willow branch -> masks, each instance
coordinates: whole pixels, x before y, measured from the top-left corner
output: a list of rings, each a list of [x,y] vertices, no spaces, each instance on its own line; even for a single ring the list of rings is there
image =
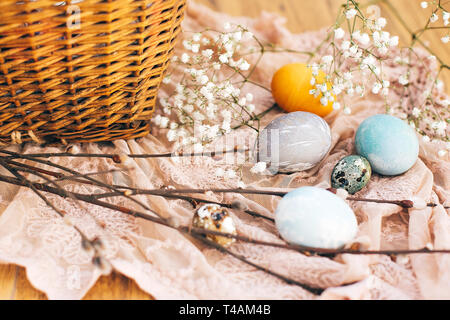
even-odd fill
[[[140,211],[125,207],[116,205],[96,199],[90,195],[82,194],[71,192],[72,196],[79,200],[113,210],[144,219],[167,227],[175,229],[183,233],[192,234],[213,235],[226,237],[250,243],[287,249],[309,254],[331,255],[342,254],[385,254],[389,255],[408,254],[437,253],[450,253],[450,249],[429,250],[426,248],[415,250],[401,250],[361,251],[350,249],[328,249],[318,248],[282,243],[275,243],[264,241],[256,240],[245,236],[237,235],[187,226],[177,226],[165,219],[150,215]],[[67,192],[41,183],[31,183],[36,189],[58,195],[65,198]],[[12,184],[22,186],[28,186],[20,180],[9,177],[0,175],[0,181],[6,182]]]
[[[112,160],[117,163],[121,163],[121,159],[120,154],[107,154],[85,153],[72,153],[68,152],[54,153],[36,153],[23,155],[21,154],[13,154],[11,152],[4,150],[0,150],[0,152],[10,154],[14,158],[21,158],[26,155],[29,158],[41,158],[62,157],[85,158],[107,158]],[[181,157],[196,157],[198,156],[213,157],[231,153],[244,153],[250,150],[244,149],[235,148],[231,150],[211,151],[210,152],[206,151],[201,153],[176,153],[178,152],[155,154],[126,154],[127,157],[132,158],[158,158]]]

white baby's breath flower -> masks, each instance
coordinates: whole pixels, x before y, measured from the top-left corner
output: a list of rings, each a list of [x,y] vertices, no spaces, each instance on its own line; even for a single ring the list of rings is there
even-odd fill
[[[348,115],[351,114],[351,109],[350,108],[346,106],[346,108],[345,106],[343,110],[344,112],[344,113]]]
[[[357,85],[355,88],[356,95],[357,94],[362,96],[364,94],[365,88],[361,85]]]
[[[354,45],[349,48],[349,52],[351,56],[356,56],[359,51],[357,50],[359,49],[357,45],[356,44]]]
[[[342,90],[340,86],[333,86],[332,89],[333,94],[338,95],[342,92]],[[315,93],[315,89],[313,93],[310,92],[310,94],[314,94]]]
[[[219,57],[219,61],[224,64],[226,64],[228,61],[229,57],[227,53],[223,54],[222,53]]]
[[[438,156],[442,158],[446,156],[448,152],[447,150],[442,149],[438,151]]]
[[[442,36],[441,41],[446,44],[447,43],[450,41],[450,36],[448,35],[447,35],[443,37]]]
[[[414,107],[412,111],[412,115],[417,118],[420,116],[421,112],[421,110],[419,109],[420,108]]]
[[[433,23],[437,21],[439,17],[436,13],[433,13],[430,18],[430,22]]]
[[[255,111],[255,105],[253,104],[248,104],[246,107],[249,112],[252,113]]]
[[[353,77],[353,74],[350,72],[346,72],[343,74],[343,78],[348,81],[349,79],[350,81]]]
[[[195,33],[192,38],[193,41],[198,42],[201,40],[201,33]]]
[[[333,110],[339,110],[341,107],[340,103],[336,101],[333,103],[332,109],[333,107]]]
[[[338,28],[334,30],[335,39],[340,39],[344,37],[345,33],[345,32],[342,28]]]
[[[312,68],[311,69],[312,75],[314,76],[318,76],[319,72],[319,66],[315,63],[314,63],[308,67]]]
[[[242,32],[240,31],[236,31],[238,32],[233,33],[232,38],[233,36],[233,40],[237,42],[241,41],[242,37]]]
[[[341,47],[343,51],[344,49],[344,51],[349,49],[351,44],[351,42],[346,40],[347,41],[343,41]]]
[[[211,49],[205,49],[207,50],[203,50],[202,53],[203,56],[208,59],[211,59],[213,55],[214,51]]]
[[[238,104],[242,106],[246,105],[247,101],[245,97],[243,97],[239,99]]]
[[[443,20],[449,20],[450,18],[450,13],[445,11],[443,11],[442,14]]]
[[[424,9],[428,7],[428,2],[426,1],[422,1],[420,4],[420,6]]]
[[[203,74],[200,78],[199,76],[198,82],[203,85],[206,85],[204,84],[208,83],[209,79],[208,76],[204,75]]]
[[[368,45],[370,42],[370,38],[368,34],[366,33],[364,33],[358,37],[357,41],[358,41],[363,45]]]
[[[385,18],[381,17],[380,17],[375,21],[375,25],[374,26],[376,30],[380,30],[384,28],[385,27],[387,22]]]
[[[402,254],[398,254],[400,255],[397,255],[396,263],[400,264],[401,265],[407,265],[410,261],[410,260],[409,256]]]
[[[390,38],[389,41],[389,46],[393,47],[398,46],[399,42],[399,38],[398,36],[394,36]]]
[[[321,97],[320,102],[323,106],[327,106],[328,104],[328,99],[325,97]]]
[[[175,141],[177,137],[177,131],[172,129],[168,131],[166,136],[167,136],[168,141],[171,142]]]
[[[225,172],[223,168],[217,168],[215,172],[215,175],[218,177],[223,177],[225,174]]]
[[[194,154],[195,153],[199,153],[203,152],[204,148],[202,144],[200,143],[195,143],[193,147]]]
[[[357,10],[356,10],[352,8],[348,10],[345,13],[345,15],[347,19],[351,19],[357,14]]]
[[[187,40],[183,40],[182,45],[183,43],[184,48],[188,50],[191,50],[191,42]]]
[[[229,179],[233,179],[237,177],[236,171],[232,170],[233,169],[228,169],[227,171],[226,169],[225,176],[224,174],[225,178]]]
[[[181,61],[184,63],[188,63],[190,58],[188,54],[187,53],[183,53],[181,57]]]
[[[191,49],[192,52],[194,53],[198,53],[199,51],[200,45],[198,44],[192,44]]]
[[[381,84],[377,82],[377,83],[374,84],[372,88],[372,93],[377,94],[379,93],[382,87],[382,85]]]
[[[333,60],[333,56],[329,55],[326,55],[322,57],[321,62],[327,65],[331,64],[331,63]]]
[[[398,80],[401,85],[407,85],[409,83],[408,76],[406,75],[401,75]]]
[[[231,56],[234,52],[234,46],[232,42],[230,41],[229,41],[224,44],[225,51],[226,50],[230,55]]]
[[[185,112],[190,113],[194,111],[194,106],[191,104],[187,104],[182,107],[182,108]]]
[[[167,128],[170,120],[166,117],[161,117],[160,120],[160,128]]]
[[[266,170],[267,166],[268,165],[264,162],[258,162],[250,169],[250,173],[251,172],[255,174],[262,173]]]
[[[440,136],[445,136],[446,132],[447,124],[445,121],[438,121],[435,126],[436,134]]]
[[[166,84],[170,83],[170,76],[165,76],[162,81],[165,85]]]
[[[248,62],[242,59],[243,60],[239,63],[238,64],[239,69],[243,71],[247,71],[249,69],[250,65]]]
[[[241,189],[245,189],[246,188],[246,184],[242,181],[240,181],[242,180],[238,181],[237,186],[237,188]]]

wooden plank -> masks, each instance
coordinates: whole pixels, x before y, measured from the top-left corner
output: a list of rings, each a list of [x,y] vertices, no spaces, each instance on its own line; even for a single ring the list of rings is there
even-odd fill
[[[262,10],[279,13],[287,18],[286,25],[294,33],[315,30],[330,26],[335,22],[340,5],[344,1],[332,0],[250,0],[245,1],[237,0],[196,0],[196,2],[201,3],[215,9],[233,15],[245,15],[253,17],[259,16]],[[429,8],[425,10],[420,7],[421,0],[396,0],[391,2],[394,6],[411,30],[416,31],[424,27],[429,17],[430,12]],[[450,65],[450,51],[449,44],[445,44],[441,42],[440,38],[444,35],[444,31],[429,30],[421,37],[434,53]],[[393,35],[398,35],[400,39],[400,45],[406,45],[410,43],[411,36],[407,31],[399,22],[385,4],[381,3],[378,7],[381,9],[380,14],[387,19],[388,23],[385,29]],[[450,94],[450,70],[442,70],[440,77],[444,82],[446,86],[446,92]],[[440,17],[437,24],[442,26],[442,17]]]
[[[17,267],[13,265],[0,265],[0,299],[2,300],[6,300],[11,299],[14,297],[15,289],[16,269]]]
[[[262,10],[276,12],[287,18],[287,27],[293,32],[300,32],[314,30],[332,25],[335,20],[338,9],[341,2],[336,0],[222,0],[195,0],[219,11],[234,15],[245,15],[257,18]],[[115,273],[107,277],[101,277],[95,286],[87,293],[86,299],[151,299],[151,296],[139,289],[135,282]],[[32,287],[26,278],[23,268],[0,265],[0,299],[45,299],[44,295]],[[424,26],[427,18],[426,13],[419,5],[421,0],[397,0],[392,2],[411,29],[416,30]],[[388,22],[387,30],[393,34],[399,36],[402,44],[409,43],[410,36],[406,31],[387,9],[385,5],[381,5],[381,15],[387,18]],[[443,44],[440,40],[440,32],[429,31],[423,39],[429,43],[432,50],[445,61],[449,60],[450,56],[448,44]],[[446,91],[450,93],[450,71],[446,70],[442,74],[441,79],[446,83]]]
[[[47,298],[45,294],[41,292],[34,288],[28,280],[26,276],[26,270],[22,267],[17,267],[16,286],[14,292],[13,299],[18,300],[42,300]]]
[[[141,290],[137,285],[134,280],[129,279],[115,272],[108,276],[101,276],[95,285],[87,294],[83,299],[90,300],[100,300],[104,299],[113,300],[149,300],[153,299],[152,296]]]

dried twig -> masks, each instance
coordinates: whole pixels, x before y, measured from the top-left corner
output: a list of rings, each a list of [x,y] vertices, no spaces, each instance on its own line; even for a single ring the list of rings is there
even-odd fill
[[[362,251],[350,249],[329,249],[315,248],[297,245],[282,243],[275,243],[257,240],[247,237],[198,228],[194,228],[190,226],[178,226],[171,221],[154,216],[129,208],[116,205],[96,199],[90,195],[75,193],[70,193],[77,199],[96,205],[137,217],[142,218],[167,227],[176,229],[182,233],[208,235],[215,235],[232,238],[245,242],[255,244],[275,247],[292,250],[308,254],[332,255],[341,254],[382,254],[393,255],[412,254],[435,253],[450,253],[450,249],[429,250],[428,248],[423,248],[415,250],[394,250]],[[36,189],[55,194],[62,197],[66,197],[65,191],[40,183],[32,183]],[[22,182],[11,177],[0,175],[0,181],[23,186],[27,186]]]
[[[46,192],[67,198],[95,205],[137,217],[174,229],[184,234],[188,234],[208,245],[234,257],[245,263],[265,272],[290,284],[297,285],[315,294],[320,293],[322,289],[313,288],[250,261],[245,257],[236,253],[209,240],[204,236],[213,235],[227,237],[251,244],[275,247],[296,251],[308,255],[314,254],[331,257],[337,254],[384,254],[393,255],[427,253],[450,253],[450,250],[429,250],[425,248],[417,250],[394,250],[372,251],[361,251],[350,249],[340,249],[336,250],[315,248],[293,245],[282,242],[270,242],[254,239],[244,236],[197,228],[190,226],[181,226],[171,219],[166,219],[144,204],[139,205],[150,213],[148,213],[102,201],[103,198],[122,196],[141,204],[131,196],[140,194],[147,195],[161,196],[171,199],[179,199],[190,201],[194,207],[198,203],[205,202],[212,203],[208,200],[184,195],[188,193],[204,193],[208,191],[217,192],[227,192],[269,194],[281,196],[286,193],[262,190],[226,189],[203,190],[193,189],[175,190],[169,189],[145,190],[123,186],[109,185],[87,175],[43,159],[6,151],[10,156],[0,156],[0,164],[12,173],[14,177],[0,175],[0,181],[32,189],[44,202],[61,215],[63,215],[41,192]],[[60,180],[73,179],[81,183],[89,183],[109,190],[109,192],[94,195],[71,192],[64,189],[54,180],[50,180],[46,175]],[[66,176],[62,173],[41,169],[37,167],[12,160],[11,155],[16,159],[31,160],[69,173],[73,176]],[[29,181],[17,171],[30,173],[40,178],[44,179],[45,183]],[[273,219],[245,209],[247,213],[273,221]],[[212,202],[229,208],[233,208],[233,204],[225,204],[217,202]],[[99,262],[99,255],[95,254],[94,260]],[[82,236],[83,242],[89,242],[90,240]],[[90,245],[95,248],[95,244]]]

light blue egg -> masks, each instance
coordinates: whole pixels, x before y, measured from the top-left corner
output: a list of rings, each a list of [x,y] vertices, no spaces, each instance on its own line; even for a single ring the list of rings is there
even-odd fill
[[[418,157],[419,151],[419,143],[415,131],[403,121],[396,117],[384,114],[378,114],[368,118],[361,123],[356,133],[355,142],[356,152],[360,155],[368,159],[374,172],[384,175],[397,175],[405,172],[411,168],[415,163]]]
[[[289,243],[318,248],[333,249],[341,248],[352,240],[356,235],[358,230],[357,221],[352,210],[345,201],[327,190],[315,187],[301,187],[290,192],[281,199],[277,207],[275,220],[277,229],[282,237]]]

